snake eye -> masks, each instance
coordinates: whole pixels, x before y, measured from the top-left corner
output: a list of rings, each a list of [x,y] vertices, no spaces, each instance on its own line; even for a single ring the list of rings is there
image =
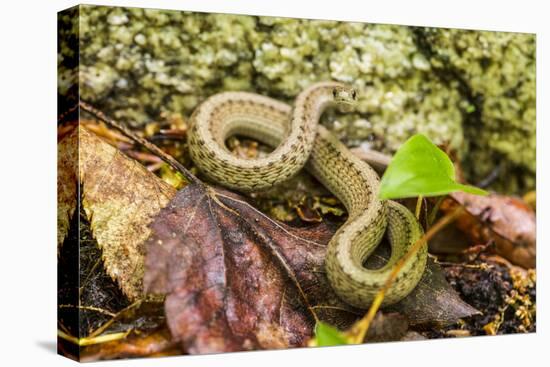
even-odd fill
[[[355,90],[353,90],[352,93],[352,97],[355,101],[356,98],[356,94],[357,95]]]
[[[333,89],[332,93],[334,98],[338,97],[337,96],[337,90],[335,89]]]

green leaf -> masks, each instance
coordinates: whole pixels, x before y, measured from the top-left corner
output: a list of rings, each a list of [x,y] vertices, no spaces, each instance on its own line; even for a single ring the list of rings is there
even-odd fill
[[[449,157],[422,134],[416,134],[410,138],[401,146],[392,159],[381,180],[379,196],[381,200],[425,196],[438,196],[457,191],[461,191],[478,195],[486,195],[487,191],[471,186],[460,184],[455,181],[455,169]]]
[[[348,344],[346,337],[337,329],[327,324],[322,322],[318,322],[315,329],[316,341],[316,346],[328,346],[343,345]]]

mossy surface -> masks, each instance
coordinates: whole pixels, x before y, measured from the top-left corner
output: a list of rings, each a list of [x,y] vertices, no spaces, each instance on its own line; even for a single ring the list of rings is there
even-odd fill
[[[328,114],[323,122],[349,145],[369,144],[372,148],[392,153],[411,135],[418,132],[425,134],[438,144],[445,144],[457,152],[470,183],[479,182],[499,168],[492,188],[509,192],[522,192],[534,188],[535,166],[535,36],[530,34],[418,28],[389,25],[199,13],[131,8],[116,8],[97,6],[80,6],[80,86],[81,98],[92,103],[114,117],[136,127],[158,119],[165,113],[178,113],[188,117],[197,104],[212,94],[225,90],[253,91],[291,102],[298,92],[315,81],[331,79],[351,83],[359,90],[360,100],[356,113],[346,115]],[[59,61],[61,75],[70,75],[70,67],[64,68],[64,48],[61,44]]]

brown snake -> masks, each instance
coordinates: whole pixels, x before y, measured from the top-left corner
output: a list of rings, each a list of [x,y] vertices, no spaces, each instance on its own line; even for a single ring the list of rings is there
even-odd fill
[[[244,192],[268,188],[293,176],[304,166],[345,205],[349,215],[346,221],[335,234],[329,243],[325,260],[325,267],[328,278],[337,295],[351,305],[361,308],[368,308],[376,294],[384,284],[394,266],[422,234],[422,229],[413,214],[405,207],[394,201],[380,201],[377,197],[379,186],[379,177],[369,165],[356,157],[330,132],[317,122],[326,108],[336,105],[342,109],[354,103],[356,99],[356,91],[342,84],[334,82],[324,82],[312,85],[297,96],[293,108],[282,102],[256,94],[241,92],[224,92],[209,97],[193,112],[189,134],[190,154],[196,165],[213,180],[227,187]],[[406,262],[384,298],[384,305],[392,304],[404,298],[418,283],[426,266],[427,248],[425,244],[417,253]],[[236,134],[249,137],[276,148],[266,158],[246,159],[233,156],[224,143],[228,137]],[[378,269],[367,269],[362,265],[379,243],[386,230],[393,251],[386,265]]]

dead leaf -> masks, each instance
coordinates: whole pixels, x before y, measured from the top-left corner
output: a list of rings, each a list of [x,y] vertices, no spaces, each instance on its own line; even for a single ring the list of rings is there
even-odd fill
[[[77,175],[78,153],[78,130],[76,124],[66,124],[58,126],[58,136],[57,187],[57,240],[58,248],[62,245],[64,240],[68,233],[70,221],[74,213],[77,203],[77,190],[78,184]]]
[[[168,323],[174,337],[181,340],[188,353],[206,353],[255,349],[268,349],[301,346],[312,334],[315,317],[344,330],[364,312],[348,306],[335,296],[326,278],[323,263],[327,244],[333,233],[320,225],[303,229],[288,227],[274,221],[256,210],[237,195],[199,185],[190,185],[180,191],[152,223],[153,235],[147,242],[146,274],[145,283],[147,291],[167,293],[166,312]],[[395,310],[406,316],[412,324],[428,323],[448,324],[478,312],[462,302],[432,262],[427,270],[422,282],[410,296],[395,306]]]
[[[498,253],[514,263],[527,268],[534,268],[536,264],[536,219],[533,210],[519,198],[494,194],[486,196],[477,196],[458,192],[450,195],[455,201],[464,206],[468,213],[457,220],[456,225],[478,243],[486,243],[490,241],[494,241]],[[448,202],[441,209],[448,209],[452,204]]]
[[[296,211],[301,220],[307,223],[318,223],[324,221],[320,214],[317,210],[313,208],[313,200],[310,198],[304,198],[301,204],[295,206]]]
[[[144,251],[143,243],[150,233],[148,225],[153,217],[164,207],[175,193],[173,188],[146,170],[142,165],[131,159],[82,126],[74,134],[79,134],[79,154],[80,180],[82,184],[82,204],[91,223],[93,234],[103,252],[104,265],[108,274],[117,281],[124,293],[131,301],[142,296],[142,282],[144,271]]]
[[[479,311],[462,300],[458,294],[449,284],[439,266],[434,263],[432,259],[428,258],[428,262],[422,278],[416,288],[404,299],[395,305],[391,306],[387,310],[398,312],[407,316],[410,324],[414,326],[416,325],[433,326],[441,327],[455,323],[460,319],[480,314]]]
[[[326,308],[324,315],[334,314],[332,310],[345,313],[348,319],[357,317],[353,309],[340,301],[333,292],[324,274],[323,265],[325,244],[333,233],[321,225],[305,230],[288,227],[274,221],[256,210],[237,195],[203,185],[190,185],[180,191],[151,224],[153,233],[147,242],[146,274],[144,283],[148,291],[166,293],[166,314],[169,327],[175,339],[181,341],[189,353],[207,353],[244,350],[285,348],[303,345],[311,335],[318,309]]]
[[[472,245],[471,240],[466,234],[454,225],[447,226],[437,233],[432,238],[429,243],[429,252],[433,254],[442,255],[459,255],[470,249]]]

